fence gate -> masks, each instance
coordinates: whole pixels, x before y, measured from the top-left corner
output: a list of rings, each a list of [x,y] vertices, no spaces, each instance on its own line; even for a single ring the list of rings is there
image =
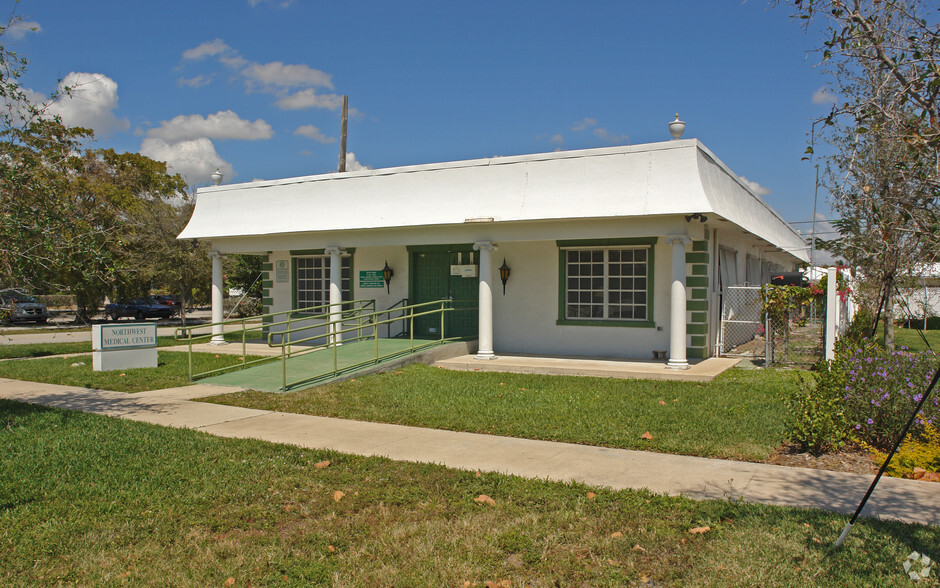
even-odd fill
[[[731,286],[723,289],[721,303],[721,316],[719,340],[719,354],[724,355],[738,355],[750,357],[763,357],[765,353],[764,339],[757,337],[763,333],[761,293],[761,286]]]

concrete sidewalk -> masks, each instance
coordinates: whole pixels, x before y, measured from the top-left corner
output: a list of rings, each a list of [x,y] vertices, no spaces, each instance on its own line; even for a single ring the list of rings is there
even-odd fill
[[[768,504],[825,509],[845,513],[853,512],[874,476],[740,462],[521,439],[290,414],[194,402],[190,399],[236,391],[237,388],[201,385],[132,394],[0,379],[0,398],[89,412],[167,426],[193,429],[224,437],[248,438],[368,456],[382,456],[397,460],[432,463],[460,469],[498,472],[533,478],[580,482],[617,489],[642,489],[696,499],[741,500]],[[940,526],[940,484],[885,477],[881,481],[862,515]]]

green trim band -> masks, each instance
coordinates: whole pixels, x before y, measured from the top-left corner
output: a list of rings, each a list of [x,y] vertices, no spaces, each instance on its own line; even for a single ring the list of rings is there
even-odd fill
[[[686,286],[690,288],[708,288],[708,277],[686,277]]]
[[[652,321],[619,321],[610,320],[606,321],[600,320],[585,320],[563,319],[556,321],[556,325],[563,326],[577,326],[600,327],[622,327],[645,328],[655,328],[656,324]]]
[[[703,241],[692,241],[692,252],[708,252],[708,241],[707,240]],[[707,232],[706,235],[707,237]]]
[[[685,254],[686,264],[705,264],[709,263],[709,254],[706,252],[688,252]]]
[[[610,247],[621,246],[644,245],[653,245],[657,243],[659,237],[636,237],[634,238],[617,238],[595,239],[573,240],[560,240],[556,241],[556,245],[561,248],[568,247]]]

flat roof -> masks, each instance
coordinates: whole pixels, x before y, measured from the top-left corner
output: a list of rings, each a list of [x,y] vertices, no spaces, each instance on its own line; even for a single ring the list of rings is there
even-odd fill
[[[462,224],[473,218],[504,222],[630,217],[699,213],[720,216],[781,249],[803,259],[804,239],[696,138],[648,144],[492,158],[326,174],[199,188],[193,215],[179,239],[203,239],[290,234],[325,231],[381,229]]]

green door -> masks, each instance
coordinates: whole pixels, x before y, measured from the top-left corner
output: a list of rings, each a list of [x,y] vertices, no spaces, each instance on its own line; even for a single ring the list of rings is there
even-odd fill
[[[413,304],[444,299],[451,299],[454,310],[444,314],[444,337],[476,337],[478,333],[478,323],[477,304],[479,292],[478,278],[466,278],[449,274],[451,265],[461,264],[469,266],[472,255],[474,264],[478,264],[478,254],[468,245],[463,246],[442,246],[412,249],[412,268],[411,299]],[[441,338],[441,317],[435,314],[416,318],[414,335],[418,338]]]

